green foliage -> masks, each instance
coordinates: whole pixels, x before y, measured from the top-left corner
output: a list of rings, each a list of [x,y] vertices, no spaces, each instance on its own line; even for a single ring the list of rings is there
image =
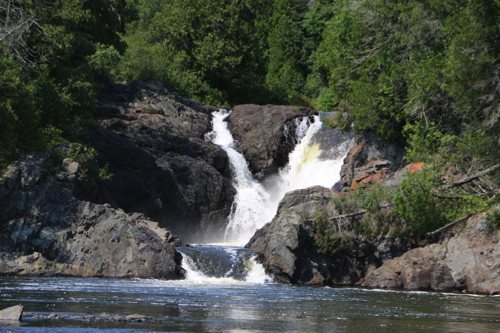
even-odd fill
[[[110,179],[114,174],[109,172],[109,166],[107,163],[104,167],[97,169],[93,176],[98,181],[102,181]]]
[[[295,213],[300,217],[303,223],[307,222],[310,218],[309,213],[306,211],[296,211]]]
[[[394,190],[378,183],[368,184],[361,186],[355,191],[344,193],[338,197],[333,199],[332,202],[339,215],[345,215],[366,210],[365,214],[350,218],[350,228],[358,234],[366,237],[370,239],[376,239],[381,233],[386,234],[391,230],[400,229],[404,229],[402,225],[401,218],[397,215],[392,207],[393,195]]]
[[[96,44],[97,48],[95,53],[90,56],[89,64],[92,69],[98,72],[104,76],[107,72],[112,76],[112,72],[119,62],[121,57],[120,54],[114,46],[112,45],[107,46],[102,44]]]
[[[408,173],[399,190],[394,196],[395,210],[403,219],[410,230],[422,236],[466,215],[486,211],[494,201],[494,198],[471,195],[464,189],[460,190],[458,193],[437,195],[435,191],[443,185],[440,179],[440,175],[444,173],[443,169],[427,167],[423,171],[412,174]]]
[[[9,1],[8,6],[1,6],[0,18],[4,25],[1,36],[3,40],[0,49],[0,119],[4,130],[0,137],[3,143],[0,149],[0,168],[6,165],[23,149],[43,149],[57,142],[76,139],[85,125],[92,123],[91,111],[97,99],[99,88],[95,83],[93,69],[102,73],[112,69],[119,53],[124,51],[126,46],[118,34],[123,31],[123,25],[130,16],[128,4],[122,0],[105,0],[47,1],[34,0],[30,1]],[[20,23],[25,24],[22,29],[17,29]]]
[[[354,192],[354,198],[360,203],[362,208],[366,209],[369,213],[375,213],[380,210],[381,206],[390,202],[392,198],[392,192],[388,187],[376,182],[372,184],[364,184],[358,188],[358,190]]]
[[[322,110],[338,109],[351,115],[357,130],[374,129],[380,137],[388,141],[400,138],[404,124],[418,124],[427,131],[427,126],[435,126],[444,136],[464,133],[469,125],[478,126],[478,121],[485,116],[480,112],[484,107],[477,99],[486,92],[487,85],[476,85],[496,74],[492,66],[497,57],[499,28],[497,23],[500,12],[498,6],[491,1],[479,0],[470,0],[458,2],[451,0],[404,1],[375,1],[359,1],[356,6],[346,1],[335,2],[333,11],[334,15],[329,21],[320,46],[316,52],[315,71],[307,82],[322,82],[317,78],[327,76],[327,84],[320,87],[317,103]]]
[[[323,209],[319,209],[315,214],[313,221],[313,227],[315,228],[316,232],[314,239],[314,245],[318,248],[318,252],[327,255],[334,255],[342,253],[348,251],[353,247],[350,241],[347,237],[340,235],[333,230],[333,226],[329,223],[327,213]]]
[[[335,117],[331,116],[332,117],[329,117],[322,119],[322,123],[326,126],[332,128],[338,128],[339,126],[339,124],[337,122]]]
[[[424,171],[419,173],[407,174],[407,178],[402,184],[399,192],[395,194],[394,201],[396,205],[396,211],[406,222],[410,230],[421,235],[434,230],[445,224],[449,220],[446,215],[446,212],[437,197],[433,195],[433,191],[439,183],[437,182],[435,173],[430,171]]]
[[[487,225],[494,230],[496,230],[500,229],[500,206],[497,206],[487,213],[486,217],[487,221]]]
[[[264,76],[262,59],[264,50],[262,46],[257,23],[262,12],[266,10],[266,6],[256,0],[248,0],[240,2],[230,2],[219,0],[206,1],[196,0],[183,1],[175,0],[164,3],[151,21],[149,40],[151,45],[159,45],[164,55],[163,63],[178,62],[177,69],[170,66],[165,67],[165,77],[176,70],[179,78],[185,71],[196,79],[198,86],[205,86],[201,96],[204,101],[216,104],[230,104],[234,101],[241,102],[258,101],[263,91],[262,80]],[[172,82],[163,82],[170,90],[178,90],[178,86],[172,86]]]

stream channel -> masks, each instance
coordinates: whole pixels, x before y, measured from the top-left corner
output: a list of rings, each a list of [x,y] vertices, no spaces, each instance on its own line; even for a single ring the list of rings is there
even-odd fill
[[[296,120],[294,140],[298,142],[289,159],[289,164],[276,175],[261,183],[254,181],[243,156],[234,149],[235,144],[224,120],[229,113],[221,109],[214,114],[213,131],[205,138],[226,149],[231,163],[234,183],[237,193],[226,231],[219,244],[200,244],[178,249],[183,255],[183,266],[186,271],[186,279],[177,281],[146,279],[51,278],[29,277],[0,277],[0,309],[19,304],[24,305],[25,313],[22,322],[0,322],[0,332],[475,332],[500,332],[500,298],[483,296],[435,293],[285,285],[274,283],[255,260],[255,255],[243,246],[258,228],[273,218],[280,200],[287,191],[318,185],[332,188],[338,180],[342,162],[353,140],[334,129],[324,128],[318,118],[313,122],[306,118]],[[132,314],[146,315],[142,322],[116,320]]]

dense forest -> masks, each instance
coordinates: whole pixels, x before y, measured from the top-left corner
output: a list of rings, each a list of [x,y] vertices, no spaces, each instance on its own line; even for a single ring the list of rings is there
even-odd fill
[[[395,199],[400,205],[399,213],[409,221],[424,210],[440,225],[471,212],[483,211],[494,204],[500,175],[497,171],[481,177],[481,184],[467,187],[447,188],[447,193],[429,196],[429,191],[443,185],[440,175],[451,166],[464,175],[472,175],[500,164],[499,144],[500,136],[499,76],[500,68],[500,0],[218,0],[0,0],[0,167],[4,166],[24,149],[42,149],[62,140],[75,140],[84,127],[92,124],[91,110],[101,88],[94,81],[95,74],[105,74],[117,82],[134,80],[159,81],[168,89],[186,97],[213,105],[230,107],[242,103],[302,105],[325,111],[337,111],[337,117],[330,122],[346,130],[373,131],[386,142],[397,142],[407,147],[409,162],[426,162],[425,172],[410,177],[403,184]]]

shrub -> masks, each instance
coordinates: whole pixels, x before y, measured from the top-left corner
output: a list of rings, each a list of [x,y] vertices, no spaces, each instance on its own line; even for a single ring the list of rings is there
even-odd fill
[[[326,211],[323,209],[318,209],[314,217],[313,221],[313,225],[316,230],[316,233],[314,239],[314,245],[318,248],[318,252],[327,255],[334,255],[339,254],[343,252],[349,251],[352,247],[350,240],[345,236],[338,233],[333,230],[333,225],[330,224],[328,218]]]

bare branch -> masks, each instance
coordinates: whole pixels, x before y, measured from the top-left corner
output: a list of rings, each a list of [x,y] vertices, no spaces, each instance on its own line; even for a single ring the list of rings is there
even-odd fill
[[[499,168],[500,168],[500,163],[480,172],[473,176],[469,177],[467,177],[461,180],[444,186],[440,188],[441,191],[449,189],[463,185],[479,178]]]
[[[448,228],[456,224],[465,220],[478,213],[477,211],[476,213],[472,213],[458,219],[448,224],[437,230],[436,231],[427,233],[429,236],[433,235],[439,232],[443,231]]]
[[[457,200],[462,199],[466,199],[466,196],[446,196],[440,195],[437,193],[433,193],[433,195],[441,199],[450,199],[454,200],[455,199]],[[475,197],[484,196],[492,196],[500,192],[497,191],[493,191],[491,192],[487,192],[475,194],[469,195],[472,196],[477,196]]]

